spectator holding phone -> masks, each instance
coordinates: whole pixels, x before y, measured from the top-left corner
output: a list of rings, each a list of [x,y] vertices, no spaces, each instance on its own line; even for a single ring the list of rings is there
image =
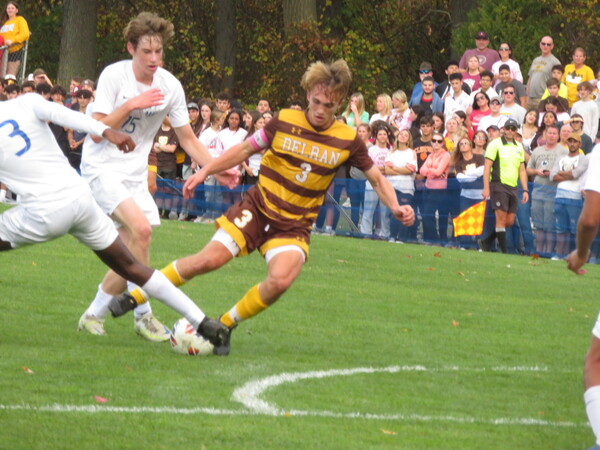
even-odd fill
[[[554,255],[555,235],[555,226],[554,207],[557,183],[550,178],[550,172],[557,160],[568,154],[568,150],[559,143],[559,131],[557,125],[548,125],[546,129],[546,140],[545,145],[535,148],[527,165],[527,176],[534,176],[534,187],[532,195],[532,203],[531,214],[533,223],[536,230],[536,253],[545,256],[550,256]]]

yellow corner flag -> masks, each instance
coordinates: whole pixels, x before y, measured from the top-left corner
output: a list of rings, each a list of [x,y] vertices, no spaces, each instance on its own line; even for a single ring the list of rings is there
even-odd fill
[[[483,230],[484,220],[486,206],[486,202],[485,200],[468,208],[455,218],[453,219],[454,233],[455,237],[463,235],[470,236],[476,236],[482,234]]]

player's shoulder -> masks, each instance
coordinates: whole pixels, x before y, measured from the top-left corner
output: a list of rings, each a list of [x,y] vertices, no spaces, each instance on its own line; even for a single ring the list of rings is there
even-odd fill
[[[180,87],[182,90],[183,88],[180,81],[171,73],[167,70],[163,68],[158,68],[154,76],[156,77],[160,84],[166,84],[170,88]]]

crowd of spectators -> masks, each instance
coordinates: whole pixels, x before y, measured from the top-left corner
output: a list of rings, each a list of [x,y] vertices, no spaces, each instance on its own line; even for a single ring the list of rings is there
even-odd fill
[[[495,139],[503,139],[506,121],[518,124],[516,139],[524,149],[531,199],[519,205],[514,225],[507,230],[507,247],[509,252],[563,258],[573,246],[576,222],[582,206],[581,184],[586,174],[587,158],[599,136],[600,98],[595,73],[587,66],[585,49],[574,48],[572,62],[564,66],[553,54],[553,39],[546,35],[539,41],[540,53],[525,72],[512,54],[510,43],[501,41],[497,51],[491,48],[488,35],[482,31],[475,36],[475,48],[467,50],[459,61],[447,61],[442,80],[426,60],[420,64],[418,78],[409,95],[403,89],[378,95],[372,111],[359,91],[353,93],[338,119],[357,129],[358,138],[364,141],[375,164],[393,185],[400,203],[413,205],[419,219],[408,229],[400,224],[380,202],[362,173],[354,168],[342,168],[334,179],[313,229],[314,233],[360,235],[397,242],[416,242],[465,248],[480,248],[482,242],[494,229],[494,205],[488,204],[483,235],[454,238],[451,219],[482,199],[486,145]],[[257,182],[262,154],[257,154],[240,166],[242,175],[240,187],[230,190],[211,178],[198,188],[194,200],[183,201],[180,184],[198,168],[181,149],[167,119],[156,136],[150,158],[148,183],[164,218],[210,223]],[[190,99],[187,106],[193,130],[213,156],[218,156],[266,125],[275,112],[264,97],[247,109],[225,91],[210,99]],[[95,82],[74,76],[67,90],[52,83],[43,69],[36,69],[21,85],[8,73],[0,87],[0,98],[8,99],[33,91],[52,101],[84,113],[93,103]],[[72,166],[78,169],[85,134],[51,125],[56,138]],[[300,100],[282,107],[303,109]],[[3,185],[0,189],[0,202],[9,198]],[[18,7],[11,1],[13,18]],[[600,249],[595,249],[593,256],[599,258]]]

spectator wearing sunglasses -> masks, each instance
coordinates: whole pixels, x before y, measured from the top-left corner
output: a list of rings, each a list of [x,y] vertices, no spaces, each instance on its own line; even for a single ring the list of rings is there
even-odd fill
[[[537,107],[546,88],[546,82],[552,75],[552,71],[553,67],[562,63],[551,53],[554,47],[554,43],[552,37],[548,36],[544,36],[540,42],[541,55],[537,56],[532,62],[528,72],[527,91],[527,106],[529,109]]]
[[[507,115],[518,122],[519,125],[523,123],[526,113],[526,109],[516,102],[517,91],[515,87],[512,83],[508,83],[502,91],[503,103],[501,110],[501,114]]]
[[[413,86],[413,90],[409,102],[409,107],[420,103],[421,98],[423,94],[423,90],[422,83],[424,79],[429,77],[433,79],[433,71],[431,63],[425,61],[421,63],[418,73],[420,81]],[[434,81],[434,88],[438,86],[437,82]]]

